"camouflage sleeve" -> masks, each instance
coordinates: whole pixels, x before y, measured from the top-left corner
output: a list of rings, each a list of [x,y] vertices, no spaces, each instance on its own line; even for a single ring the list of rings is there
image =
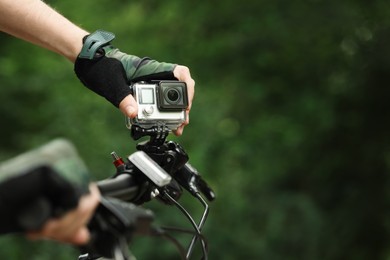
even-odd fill
[[[129,82],[134,82],[142,80],[169,79],[174,79],[173,71],[176,65],[174,64],[162,62],[158,62],[147,57],[141,58],[137,56],[133,55],[129,55],[120,51],[116,48],[112,48],[106,52],[106,57],[113,58],[119,60],[123,66],[126,73],[126,76]]]

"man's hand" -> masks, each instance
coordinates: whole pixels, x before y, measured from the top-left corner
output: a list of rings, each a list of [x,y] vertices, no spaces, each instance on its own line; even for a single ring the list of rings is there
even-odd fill
[[[28,233],[27,237],[34,240],[39,239],[50,239],[65,243],[80,245],[86,244],[89,241],[90,235],[87,225],[93,214],[99,202],[100,196],[98,188],[94,184],[90,184],[90,193],[81,197],[78,206],[61,217],[57,219],[52,219],[46,222],[42,229],[38,231]]]
[[[180,136],[183,132],[185,126],[189,124],[189,113],[192,105],[192,101],[194,97],[195,89],[195,81],[191,77],[189,69],[185,66],[177,65],[173,72],[174,76],[177,80],[185,82],[187,85],[188,97],[189,101],[189,105],[186,112],[187,116],[186,122],[185,122],[175,131],[175,135]],[[133,119],[137,114],[138,110],[137,103],[132,95],[128,95],[120,102],[119,107],[123,114]]]
[[[104,97],[123,112],[127,116],[134,118],[137,114],[137,103],[131,95],[130,84],[139,81],[164,80],[178,80],[186,82],[188,90],[189,103],[189,107],[187,111],[187,117],[190,110],[194,93],[194,87],[195,83],[191,76],[188,68],[184,66],[168,63],[155,61],[149,58],[142,58],[124,53],[111,45],[111,41],[115,38],[114,34],[103,31],[96,31],[84,39],[84,45],[78,57],[75,62],[75,73],[84,85],[98,94]],[[174,132],[177,135],[181,135],[184,127],[190,122],[188,120]]]

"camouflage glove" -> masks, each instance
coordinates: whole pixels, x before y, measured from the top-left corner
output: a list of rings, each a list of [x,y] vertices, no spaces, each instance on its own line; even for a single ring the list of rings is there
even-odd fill
[[[28,152],[6,162],[0,163],[0,234],[29,231],[35,231],[40,229],[48,219],[59,217],[67,211],[77,207],[80,197],[88,192],[88,186],[89,180],[85,165],[80,161],[73,148],[67,141],[58,139],[38,149]]]
[[[157,62],[148,58],[140,58],[136,56],[126,54],[113,47],[110,43],[116,36],[111,33],[98,30],[84,38],[83,49],[76,60],[74,69],[76,74],[83,84],[91,90],[104,97],[115,106],[119,108],[119,103],[128,95],[132,93],[129,87],[131,82],[155,80],[175,80],[173,73],[175,64]]]

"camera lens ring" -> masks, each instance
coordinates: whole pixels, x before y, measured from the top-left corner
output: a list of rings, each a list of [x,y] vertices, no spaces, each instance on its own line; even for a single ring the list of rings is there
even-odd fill
[[[175,88],[166,88],[164,92],[164,98],[167,102],[171,104],[175,104],[179,103],[181,99],[181,95],[180,91],[179,91]]]

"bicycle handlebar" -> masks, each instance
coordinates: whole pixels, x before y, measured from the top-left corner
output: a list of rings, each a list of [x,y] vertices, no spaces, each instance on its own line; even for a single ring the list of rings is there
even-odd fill
[[[195,230],[193,241],[189,247],[186,260],[191,254],[192,248],[197,238],[201,238],[204,254],[207,260],[206,246],[200,232],[208,213],[208,206],[202,199],[199,193],[203,193],[209,201],[215,200],[215,194],[194,168],[187,163],[188,157],[183,149],[176,143],[168,142],[158,149],[152,145],[144,144],[138,145],[137,149],[146,151],[156,163],[164,165],[164,170],[173,177],[171,183],[163,187],[156,187],[143,172],[129,161],[125,163],[121,158],[114,156],[114,164],[118,172],[111,178],[98,181],[96,183],[102,195],[102,200],[89,226],[91,231],[96,230],[101,238],[93,243],[85,252],[97,253],[104,256],[112,256],[110,250],[115,246],[120,245],[124,247],[120,251],[125,252],[127,247],[117,238],[122,236],[130,240],[133,233],[144,234],[153,234],[151,223],[154,217],[152,212],[136,206],[151,199],[156,195],[160,201],[177,205],[179,209],[182,207],[174,200],[179,198],[182,191],[181,187],[188,191],[206,206],[205,212],[199,224],[195,223],[190,215],[184,209],[180,210],[191,220]],[[88,186],[88,179],[84,178],[88,172],[83,162],[70,142],[60,139],[47,144],[36,150],[28,152],[8,161],[0,163],[0,173],[4,173],[2,177],[28,173],[38,166],[44,166],[54,170],[58,173],[69,177],[72,184]],[[46,198],[40,198],[31,207],[25,208],[22,226],[26,230],[37,229],[48,219],[52,217],[52,205],[46,203]],[[110,251],[101,251],[106,249]],[[107,241],[108,236],[110,241]]]
[[[121,174],[114,178],[102,180],[97,182],[97,185],[102,195],[119,199],[125,201],[131,201],[138,195],[139,191],[139,186],[134,180],[133,176],[128,174]]]

